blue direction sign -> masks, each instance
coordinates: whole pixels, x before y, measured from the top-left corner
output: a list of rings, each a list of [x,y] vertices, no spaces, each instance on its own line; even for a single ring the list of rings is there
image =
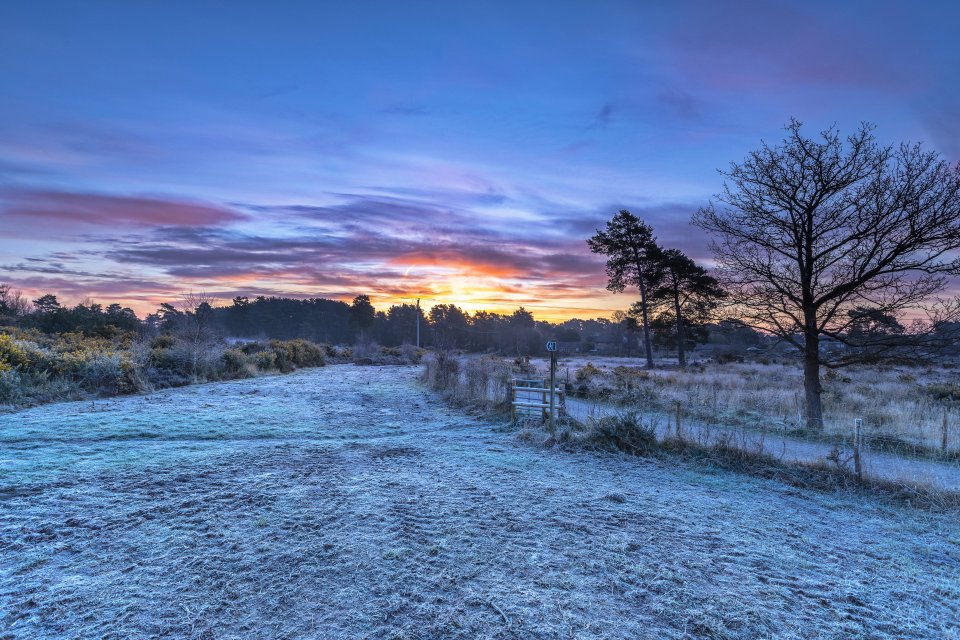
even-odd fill
[[[555,341],[548,341],[546,344],[546,348],[548,352],[556,352],[557,350],[557,342]]]

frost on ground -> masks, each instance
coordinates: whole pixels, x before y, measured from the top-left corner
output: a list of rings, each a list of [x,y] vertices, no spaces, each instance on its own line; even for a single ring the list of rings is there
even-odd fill
[[[415,383],[416,369],[342,366],[273,377],[194,387],[102,402],[51,405],[0,417],[0,638],[759,638],[960,638],[960,526],[955,515],[934,515],[833,494],[805,493],[779,484],[677,463],[535,449],[486,423],[449,409]]]

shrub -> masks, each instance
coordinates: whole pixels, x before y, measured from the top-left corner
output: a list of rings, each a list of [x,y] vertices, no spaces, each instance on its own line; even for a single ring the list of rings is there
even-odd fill
[[[656,434],[653,428],[643,425],[640,414],[630,412],[615,416],[607,416],[598,421],[586,437],[586,445],[602,449],[623,451],[632,455],[650,455],[658,449]]]
[[[601,374],[601,370],[589,362],[575,371],[575,378],[578,384],[589,384],[597,375]]]
[[[119,355],[113,354],[96,353],[81,361],[77,372],[80,376],[80,384],[85,389],[98,393],[116,394],[129,387],[123,380],[124,376]]]
[[[431,388],[438,391],[452,389],[457,384],[459,372],[459,362],[452,352],[445,350],[434,352],[433,357],[427,359],[425,371],[425,381],[429,384]]]
[[[180,377],[188,377],[192,375],[194,366],[193,363],[193,349],[187,344],[180,342],[175,342],[166,347],[159,347],[152,349],[150,356],[150,361],[153,366],[159,369],[168,371]]]
[[[535,367],[531,363],[529,354],[522,356],[518,356],[513,360],[514,367],[518,372],[525,373],[531,373],[535,371]]]
[[[377,355],[377,350],[376,345],[369,343],[358,343],[353,348],[351,352],[351,356],[355,364],[364,365],[370,365],[374,363],[374,356]]]
[[[946,382],[940,383],[928,384],[924,389],[927,394],[936,400],[942,401],[955,402],[960,401],[960,385],[953,383]]]
[[[23,398],[23,392],[21,376],[18,371],[12,369],[0,370],[0,403],[5,404],[17,404],[21,402]]]
[[[172,347],[174,345],[175,341],[174,337],[168,334],[164,334],[156,337],[150,342],[150,347],[154,349],[164,349]]]
[[[228,349],[223,344],[212,341],[196,343],[165,334],[141,344],[126,334],[111,339],[74,333],[50,335],[16,329],[0,334],[0,373],[9,373],[0,384],[0,403],[17,404],[83,397],[84,393],[109,394],[124,394],[203,381],[242,378],[257,374],[257,369],[290,371],[300,366],[318,366],[324,364],[326,347],[304,340],[274,341],[269,345],[254,342]]]
[[[617,386],[623,390],[629,392],[633,391],[635,387],[639,382],[648,378],[649,374],[645,371],[635,367],[617,366],[612,372]]]
[[[413,365],[419,364],[422,360],[424,351],[423,350],[408,343],[404,343],[400,348],[401,356],[406,363]]]
[[[824,376],[824,380],[830,382],[840,382],[849,384],[853,381],[850,377],[843,375],[835,369],[828,369]]]
[[[267,346],[262,343],[258,342],[248,342],[243,344],[238,348],[246,355],[253,355],[266,350]]]
[[[279,372],[284,373],[289,373],[293,371],[295,367],[289,356],[288,352],[283,347],[273,349],[274,359],[274,365]]]
[[[30,363],[30,359],[26,350],[21,346],[8,334],[0,334],[0,372],[8,372],[14,369],[21,368],[27,368]]]
[[[253,354],[253,356],[257,369],[264,371],[268,371],[277,369],[277,356],[275,352],[271,351],[261,351]]]
[[[232,348],[224,351],[222,357],[224,372],[227,377],[234,378],[241,378],[249,376],[247,357],[241,349]]]
[[[462,403],[481,408],[489,412],[507,414],[510,410],[513,371],[507,362],[496,356],[485,355],[478,358],[469,358],[459,363],[460,374],[455,377],[456,385],[451,394],[454,399]]]
[[[292,367],[313,367],[325,365],[324,350],[318,345],[302,339],[295,339],[284,341],[271,341],[271,347],[277,354],[277,363],[284,363]]]
[[[743,355],[733,352],[721,352],[716,355],[715,358],[716,364],[722,364],[744,363],[745,359]]]

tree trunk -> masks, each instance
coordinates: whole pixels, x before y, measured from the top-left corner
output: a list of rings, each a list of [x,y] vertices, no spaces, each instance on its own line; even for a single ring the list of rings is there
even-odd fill
[[[653,368],[654,364],[653,360],[649,325],[647,295],[646,287],[641,274],[639,281],[639,288],[641,296],[641,301],[642,319],[644,339],[644,345],[646,356],[646,364],[647,368]]]
[[[681,368],[686,368],[685,339],[685,335],[684,331],[678,292],[674,291],[674,302],[676,322],[677,336],[678,362]]]
[[[821,397],[819,341],[818,332],[809,330],[805,332],[804,357],[804,383],[806,406],[806,427],[808,431],[819,432],[823,430],[823,417]]]

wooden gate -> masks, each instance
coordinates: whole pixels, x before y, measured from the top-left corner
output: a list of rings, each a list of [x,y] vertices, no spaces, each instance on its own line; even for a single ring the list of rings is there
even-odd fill
[[[520,417],[538,417],[543,420],[548,419],[550,410],[550,395],[549,382],[545,379],[527,378],[529,379],[515,379],[513,386],[513,398],[512,403],[514,420]],[[559,414],[563,405],[564,390],[559,387],[554,390],[555,395],[555,416]]]

